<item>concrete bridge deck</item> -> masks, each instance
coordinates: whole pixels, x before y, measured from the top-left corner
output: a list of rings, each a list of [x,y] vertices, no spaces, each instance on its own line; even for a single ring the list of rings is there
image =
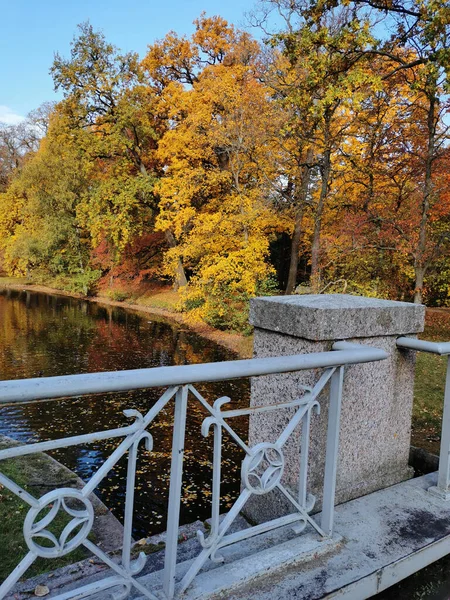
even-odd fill
[[[284,599],[308,600],[331,599],[360,600],[372,597],[424,567],[450,553],[450,504],[427,492],[428,488],[436,484],[437,473],[432,473],[353,500],[336,507],[334,540],[320,542],[315,534],[307,531],[298,538],[290,527],[235,544],[221,551],[225,559],[223,564],[208,563],[204,571],[199,574],[183,597],[187,600],[225,599],[234,600],[271,600]],[[72,568],[70,578],[64,570],[47,580],[45,575],[17,586],[15,598],[27,598],[26,590],[32,590],[35,583],[46,583],[50,588],[50,597],[101,579],[109,574],[104,568],[98,570],[90,563],[80,564],[78,573]],[[147,564],[139,581],[161,598],[159,591],[164,553],[163,549],[149,555]],[[195,537],[180,544],[177,578],[181,578],[201,548]],[[102,592],[93,596],[97,600],[110,598],[109,594]],[[245,527],[244,519],[238,521],[238,528]]]

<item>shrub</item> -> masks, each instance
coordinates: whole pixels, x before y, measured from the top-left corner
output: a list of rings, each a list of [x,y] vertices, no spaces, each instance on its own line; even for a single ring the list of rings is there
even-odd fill
[[[195,279],[182,291],[183,306],[185,310],[189,312],[192,319],[202,319],[213,327],[222,330],[232,330],[248,335],[253,331],[252,326],[248,323],[250,299],[256,296],[274,295],[277,291],[277,285],[273,276],[269,276],[260,282],[256,281],[252,292],[246,289],[234,280],[226,281],[222,280],[220,285],[200,285],[199,281]]]
[[[67,289],[73,292],[80,293],[86,296],[90,296],[95,294],[98,282],[102,274],[100,270],[93,270],[88,267],[82,272],[72,275],[67,284]]]
[[[118,302],[123,302],[131,297],[130,293],[123,290],[110,290],[108,293],[108,297],[112,300]]]

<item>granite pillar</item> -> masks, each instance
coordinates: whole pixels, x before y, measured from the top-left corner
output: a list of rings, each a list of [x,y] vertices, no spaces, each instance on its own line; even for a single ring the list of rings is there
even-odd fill
[[[344,502],[408,479],[412,473],[408,465],[415,363],[415,352],[397,350],[396,337],[403,335],[413,336],[423,330],[425,307],[421,305],[339,294],[331,295],[304,295],[258,298],[251,301],[250,321],[255,328],[254,357],[264,357],[328,351],[336,340],[351,341],[384,349],[390,357],[380,362],[349,366],[345,369],[336,492],[336,504]],[[313,386],[321,373],[310,371],[253,378],[251,386],[251,405],[255,406],[290,401],[302,395],[302,386]],[[328,409],[328,386],[319,397],[321,412],[312,418],[309,458],[309,491],[317,497],[315,510],[320,509],[322,491]],[[274,442],[293,413],[285,410],[254,415],[249,419],[249,446],[262,442]],[[279,516],[291,508],[278,491],[274,490],[265,495],[251,500],[246,508],[246,515],[258,522]],[[293,493],[297,489],[301,432],[298,427],[284,448],[285,466],[283,481]]]

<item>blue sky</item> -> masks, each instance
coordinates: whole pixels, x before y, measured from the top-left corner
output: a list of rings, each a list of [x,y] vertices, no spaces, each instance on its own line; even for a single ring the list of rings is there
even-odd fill
[[[209,15],[219,14],[236,25],[245,26],[245,13],[256,7],[256,0],[72,0],[0,0],[0,16],[2,24],[0,38],[0,121],[11,123],[17,122],[30,111],[44,102],[59,99],[53,90],[53,84],[49,71],[55,51],[67,57],[70,52],[70,43],[76,31],[76,25],[89,19],[95,29],[101,29],[108,40],[124,51],[135,51],[144,56],[148,44],[162,37],[171,29],[181,34],[190,34],[193,30],[192,22],[204,10]]]

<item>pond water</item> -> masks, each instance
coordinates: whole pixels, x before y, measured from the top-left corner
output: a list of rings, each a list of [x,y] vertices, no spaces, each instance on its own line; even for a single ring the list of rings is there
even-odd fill
[[[96,304],[81,300],[26,291],[0,291],[0,362],[1,380],[210,362],[236,359],[232,353],[176,324],[159,317]],[[54,439],[122,426],[129,423],[123,413],[124,409],[137,409],[145,414],[162,394],[162,388],[123,393],[89,396],[0,407],[0,433],[24,443]],[[154,440],[154,450],[150,453],[140,451],[137,469],[134,527],[134,536],[138,538],[165,530],[172,440],[173,404],[168,404],[149,428]],[[207,413],[194,398],[189,399],[186,435],[184,485],[181,514],[181,524],[210,517],[212,463],[212,436],[203,439],[200,426]],[[87,481],[119,443],[120,438],[108,441],[53,451],[51,455]],[[229,508],[239,492],[241,452],[231,440],[223,437],[222,512]],[[124,457],[102,482],[95,492],[121,521],[124,512],[126,461]],[[211,403],[220,396],[229,396],[233,407],[248,406],[249,380],[196,385],[197,390]],[[248,423],[243,419],[232,424],[237,432],[245,438]]]

